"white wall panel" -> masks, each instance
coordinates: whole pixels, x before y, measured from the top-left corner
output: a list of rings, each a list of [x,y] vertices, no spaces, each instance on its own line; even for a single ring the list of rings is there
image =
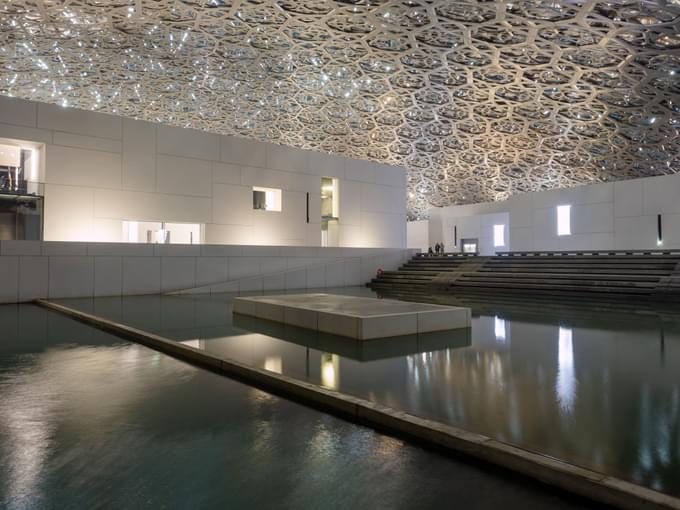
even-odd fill
[[[612,230],[612,232],[600,233],[594,233],[590,235],[590,249],[595,250],[606,250],[611,249],[615,246],[614,233]]]
[[[37,256],[41,255],[41,244],[34,241],[20,240],[14,241],[0,241],[0,255],[4,256],[21,255],[28,255]]]
[[[426,253],[430,244],[428,234],[428,220],[422,220],[420,221],[412,221],[407,223],[407,248],[419,249]]]
[[[248,244],[249,233],[253,230],[251,226],[241,225],[206,224],[205,229],[205,242],[209,244],[238,244],[243,245]]]
[[[571,211],[571,230],[573,234],[590,233],[605,233],[613,231],[613,224],[614,218],[612,201],[605,203],[589,204],[572,206]]]
[[[533,229],[530,227],[519,227],[515,228],[510,228],[508,237],[509,241],[509,246],[507,251],[521,251],[526,250],[528,251],[533,249]]]
[[[212,165],[212,183],[241,185],[241,167],[237,165],[217,162],[213,160]]]
[[[117,116],[69,108],[65,108],[55,105],[43,103],[38,103],[37,127],[57,131],[62,131],[89,136],[121,140],[122,136],[122,118]]]
[[[624,217],[615,219],[614,230],[616,249],[643,249],[647,247],[652,247],[656,248],[657,226],[657,220],[656,216],[639,216],[635,217]]]
[[[222,162],[232,163],[241,165],[259,167],[266,167],[267,157],[261,143],[243,138],[232,137],[228,136],[220,136],[221,147],[220,152],[220,158]]]
[[[23,302],[43,297],[47,295],[49,282],[48,280],[49,272],[49,258],[40,256],[25,256],[20,258],[19,263],[19,281],[20,283],[18,299]],[[5,263],[4,256],[1,262]],[[2,286],[6,285],[3,280]]]
[[[193,197],[129,191],[95,190],[95,213],[98,218],[120,218],[150,221],[171,221],[197,223],[210,223],[212,215],[212,200],[208,198]]]
[[[156,126],[150,123],[131,119],[123,119],[122,187],[138,191],[155,191],[156,181]]]
[[[643,215],[670,214],[680,214],[680,174],[674,174],[647,179],[643,180]]]
[[[56,131],[53,136],[53,144],[55,145],[79,148],[106,152],[110,152],[118,154],[122,151],[122,142],[119,140],[80,135]]]
[[[643,215],[643,180],[630,180],[628,181],[617,182],[613,184],[614,192],[614,217],[639,216]]]
[[[375,183],[375,173],[374,163],[361,160],[353,159],[347,159],[345,165],[345,179],[369,183]]]
[[[662,223],[663,245],[665,246],[680,247],[680,214],[675,214],[671,215],[662,215]]]
[[[54,256],[49,258],[49,282],[48,297],[53,298],[84,297],[93,296],[94,280],[94,265],[92,257],[66,256]]]
[[[161,286],[161,259],[158,257],[123,257],[123,294],[127,295],[144,294],[156,294],[160,292]]]
[[[266,165],[268,168],[288,171],[310,173],[309,151],[297,149],[282,145],[274,144],[265,144],[266,159]]]
[[[179,290],[189,288],[196,286],[196,259],[193,257],[161,257],[161,292],[165,292]]]
[[[94,296],[120,296],[122,291],[123,272],[122,257],[118,256],[103,256],[101,257],[94,257]]]
[[[156,161],[156,190],[161,193],[180,195],[211,197],[212,192],[212,165],[210,161],[158,154]]]
[[[285,274],[286,279],[285,281],[286,289],[302,289],[306,288],[307,284],[306,275],[306,270],[302,269],[295,271],[289,272]]]
[[[207,285],[214,282],[227,281],[228,279],[228,261],[227,257],[198,257],[196,260],[196,285],[199,286]]]
[[[37,103],[31,102],[16,98],[12,98],[5,96],[0,96],[0,123],[12,124],[20,126],[33,127],[37,127]]]
[[[241,174],[241,184],[245,186],[257,186],[281,189],[288,188],[290,179],[289,176],[289,172],[275,170],[255,167],[251,167],[243,166]]]
[[[572,189],[577,193],[578,199],[577,204],[587,204],[610,203],[613,201],[614,191],[613,183],[599,183],[590,185],[577,187]]]
[[[337,287],[344,286],[345,279],[344,262],[335,262],[337,263],[326,264],[326,285],[329,287]]]
[[[111,188],[115,189],[121,187],[121,155],[113,153],[58,146],[48,144],[46,152],[46,164],[49,165],[46,174],[46,183],[76,186]]]
[[[45,203],[44,236],[45,240],[64,241],[84,241],[89,240],[92,230],[94,207],[94,190],[89,188],[54,185],[46,184],[45,189]]]
[[[123,221],[118,219],[98,218],[94,217],[92,223],[92,227],[90,235],[87,241],[96,242],[123,242]]]
[[[309,172],[320,177],[333,177],[343,179],[345,178],[345,163],[346,159],[341,157],[328,154],[316,151],[309,151]]]
[[[0,281],[3,283],[0,286],[0,303],[10,303],[17,302],[19,293],[19,257],[15,256],[2,256],[2,264],[0,264]]]
[[[362,199],[362,184],[358,182],[346,180],[339,184],[339,212],[342,223],[342,229],[346,229],[346,225],[354,225],[359,226],[361,223]]]
[[[317,265],[306,268],[306,283],[308,288],[320,288],[326,286],[326,269],[324,265]]]
[[[393,186],[404,188],[405,186],[405,172],[403,168],[388,165],[374,164],[373,166],[375,183],[384,185]]]
[[[260,271],[260,263],[258,258],[254,257],[231,257],[228,262],[229,266],[229,279],[239,279],[258,275]]]
[[[220,160],[220,135],[209,133],[191,129],[186,129],[170,126],[162,125],[158,125],[157,130],[157,147],[158,153],[183,157],[210,160]]]
[[[0,123],[0,137],[34,142],[43,143],[52,143],[53,136],[53,132],[49,130],[38,129],[10,124]]]
[[[253,223],[252,195],[252,187],[216,184],[213,187],[212,210],[212,222],[225,225],[252,225]]]

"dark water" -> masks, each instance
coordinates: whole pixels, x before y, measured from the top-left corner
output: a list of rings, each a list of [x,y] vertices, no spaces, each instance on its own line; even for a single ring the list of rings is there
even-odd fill
[[[674,495],[680,495],[680,320],[672,313],[596,310],[586,306],[575,309],[557,306],[502,304],[477,307],[471,330],[359,343],[238,316],[232,320],[230,296],[192,297],[155,296],[73,301],[68,303],[146,330],[153,331],[214,353],[327,386],[422,416],[448,423]],[[367,289],[344,289],[345,293],[368,294]]]
[[[486,467],[464,464],[259,391],[32,306],[0,306],[0,508],[10,510],[70,509],[183,509],[242,508],[246,509],[445,508],[454,502],[462,508],[490,509],[509,504],[516,508],[583,509],[583,503]]]

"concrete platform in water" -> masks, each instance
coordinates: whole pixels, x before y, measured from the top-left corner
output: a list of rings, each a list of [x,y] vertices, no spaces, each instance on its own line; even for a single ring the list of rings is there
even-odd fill
[[[463,328],[469,327],[471,314],[468,308],[405,302],[401,301],[318,293],[265,296],[239,297],[234,299],[233,312],[342,336],[363,340]]]

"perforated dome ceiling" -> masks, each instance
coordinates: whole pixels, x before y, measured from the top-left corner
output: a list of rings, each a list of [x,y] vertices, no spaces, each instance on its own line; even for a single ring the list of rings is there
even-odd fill
[[[409,173],[409,210],[412,217],[424,216],[428,207],[503,199],[514,193],[676,172],[680,171],[680,0],[648,2],[542,1],[517,2],[262,0],[5,0],[0,6],[0,94],[73,106],[406,166]]]

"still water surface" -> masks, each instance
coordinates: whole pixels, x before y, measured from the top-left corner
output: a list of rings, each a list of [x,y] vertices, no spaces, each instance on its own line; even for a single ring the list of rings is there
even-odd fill
[[[224,356],[322,385],[429,418],[435,419],[665,492],[680,497],[680,321],[676,315],[592,310],[500,304],[473,308],[473,325],[469,330],[390,339],[362,343],[239,316],[232,317],[230,295],[186,297],[152,296],[88,300],[64,300],[66,303]],[[370,295],[367,289],[355,288],[335,292]]]
[[[43,309],[25,305],[0,307],[0,508],[9,510],[76,509],[210,509],[214,508],[315,509],[379,508],[383,509],[446,508],[454,501],[462,508],[491,509],[504,505],[529,509],[554,508],[564,510],[597,506],[551,492],[487,467],[461,463],[252,388],[176,360],[139,345],[129,343]]]

